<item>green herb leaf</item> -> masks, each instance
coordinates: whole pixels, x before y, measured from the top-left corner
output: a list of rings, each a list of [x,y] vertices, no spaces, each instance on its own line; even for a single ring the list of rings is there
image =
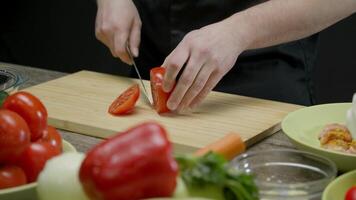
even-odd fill
[[[180,168],[180,175],[187,187],[190,194],[196,196],[212,198],[213,197],[203,194],[207,193],[211,194],[212,191],[220,194],[214,197],[214,199],[237,200],[254,200],[258,199],[258,191],[252,176],[232,169],[228,168],[228,162],[222,156],[211,152],[201,157],[185,156],[177,156],[176,159]],[[202,190],[205,192],[200,192],[197,190]],[[217,196],[221,196],[223,198],[217,198]]]
[[[2,107],[2,105],[5,100],[9,95],[8,93],[4,91],[0,91],[0,107]]]

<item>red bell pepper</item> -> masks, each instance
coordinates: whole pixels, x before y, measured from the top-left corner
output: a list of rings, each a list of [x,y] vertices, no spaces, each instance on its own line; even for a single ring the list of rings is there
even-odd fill
[[[165,68],[161,67],[155,67],[150,70],[150,79],[151,89],[153,100],[153,105],[154,107],[158,113],[165,113],[170,112],[169,108],[167,106],[167,102],[171,93],[172,92],[165,92],[162,85],[163,83],[163,79],[165,72]]]
[[[81,166],[79,176],[84,189],[87,195],[93,200],[135,200],[153,197],[168,197],[172,195],[176,186],[176,178],[178,174],[178,166],[172,154],[172,149],[171,144],[168,140],[166,131],[161,126],[156,123],[144,123],[117,135],[101,143],[89,151]]]

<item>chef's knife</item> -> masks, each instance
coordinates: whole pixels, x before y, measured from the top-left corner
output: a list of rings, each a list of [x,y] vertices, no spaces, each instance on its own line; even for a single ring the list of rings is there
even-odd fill
[[[134,59],[133,55],[129,47],[129,45],[126,45],[126,47],[130,60],[131,60],[137,74],[141,84],[142,90],[143,88],[143,93],[147,100],[150,105],[151,106],[152,106],[152,102],[150,98],[149,97],[148,93],[144,84],[141,76],[137,66]]]

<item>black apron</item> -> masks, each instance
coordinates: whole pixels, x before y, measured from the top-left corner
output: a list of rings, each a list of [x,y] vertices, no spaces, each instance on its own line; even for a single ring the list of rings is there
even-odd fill
[[[214,90],[242,95],[286,102],[305,105],[309,105],[313,104],[313,87],[311,79],[311,74],[316,58],[316,47],[319,36],[315,35],[308,38],[267,48],[242,52],[235,65],[231,70],[220,82]],[[244,1],[224,0],[136,0],[135,3],[139,11],[141,19],[143,23],[140,51],[140,55],[137,61],[138,65],[142,68],[144,78],[148,79],[150,68],[161,65],[168,54],[173,50],[186,34],[190,31],[221,20],[226,18],[237,12],[241,11],[262,2],[255,0]]]

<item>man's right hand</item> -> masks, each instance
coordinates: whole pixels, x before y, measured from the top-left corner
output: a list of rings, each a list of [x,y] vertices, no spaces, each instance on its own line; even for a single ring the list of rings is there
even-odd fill
[[[134,56],[137,57],[139,53],[139,48],[141,33],[141,25],[142,23],[138,12],[132,0],[97,0],[98,8],[96,19],[96,29],[95,31],[97,39],[103,43],[110,49],[113,56],[120,58],[124,62],[128,64],[132,62],[129,57],[126,50],[126,44],[128,44]]]

